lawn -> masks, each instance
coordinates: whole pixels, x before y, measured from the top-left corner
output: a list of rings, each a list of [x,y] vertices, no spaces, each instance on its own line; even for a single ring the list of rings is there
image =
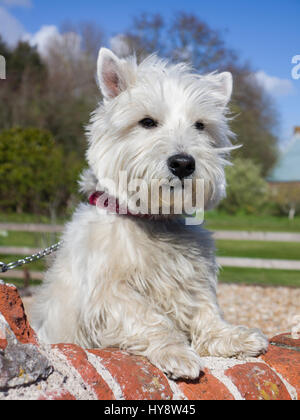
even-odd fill
[[[205,221],[207,229],[216,230],[234,230],[253,231],[276,232],[300,232],[300,215],[293,220],[290,220],[286,217],[280,217],[261,215],[230,215],[226,213],[218,211],[209,211],[205,213]]]
[[[290,220],[286,217],[281,217],[262,215],[246,215],[242,214],[232,215],[220,211],[214,210],[212,211],[205,212],[205,221],[206,227],[212,230],[238,230],[255,231],[278,232],[300,232],[300,216],[297,216],[294,220]],[[0,223],[47,223],[45,224],[51,223],[51,218],[44,216],[40,216],[28,214],[10,214],[0,213]],[[56,224],[62,224],[67,220],[67,216],[65,219],[61,218],[57,218],[55,221]]]
[[[1,232],[0,230],[0,246],[5,247],[5,246],[10,247],[23,247],[44,248],[50,245],[59,240],[59,234],[51,233],[20,232],[15,231]]]
[[[279,270],[265,269],[246,268],[232,267],[225,267],[221,269],[219,277],[219,282],[224,283],[230,283],[250,285],[273,286],[300,287],[300,271]]]
[[[242,268],[230,267],[225,267],[220,270],[219,279],[219,283],[227,283],[251,285],[270,286],[300,287],[300,272],[298,271],[263,269]],[[1,276],[6,282],[15,284],[18,287],[22,287],[24,283],[22,280],[16,279],[16,280],[8,278],[6,280],[5,274]],[[43,263],[40,262],[33,265],[32,269],[37,270],[43,269]],[[33,281],[30,285],[38,285],[42,283],[39,281]]]
[[[300,260],[300,243],[295,242],[293,243],[270,242],[266,241],[252,241],[230,240],[216,240],[217,255],[221,257],[230,257],[253,258],[275,259],[296,260]]]
[[[214,211],[206,212],[206,226],[213,230],[238,230],[259,231],[300,232],[300,216],[293,221],[290,221],[286,218],[273,217],[261,216],[263,217],[241,215],[233,216]],[[300,260],[300,243],[290,243],[247,241],[217,240],[217,256],[256,258],[282,259],[293,260]],[[227,283],[254,284],[264,285],[300,287],[300,271],[296,271],[244,268],[224,267],[220,273],[220,281]],[[43,249],[59,240],[59,234],[19,232],[0,232],[0,246],[24,246]],[[0,222],[33,223],[51,223],[48,218],[29,215],[6,215],[0,213]],[[44,271],[46,260],[41,260],[27,266],[31,271]],[[0,255],[0,261],[9,262],[23,258],[19,255]],[[18,286],[22,285],[22,281],[16,280]],[[56,222],[62,224],[64,220],[59,220]],[[7,278],[7,282],[13,282],[11,279]],[[5,273],[1,276],[5,281]]]
[[[42,259],[31,263],[27,265],[23,266],[24,267],[28,268],[31,271],[42,271],[45,269],[46,265],[46,259],[44,258]],[[16,255],[1,255],[0,253],[0,261],[7,263],[14,262],[22,259],[26,256]],[[17,269],[22,269],[22,267]],[[5,274],[1,275],[4,276],[5,276]]]
[[[0,211],[0,223],[40,223],[49,224],[53,223],[53,222],[50,217],[49,217],[42,215],[38,215],[22,213],[21,214],[13,213],[1,213]],[[55,224],[59,224],[64,223],[65,219],[61,218],[57,218],[54,222]]]
[[[229,240],[216,240],[217,255],[221,257],[232,257],[255,258],[275,259],[296,260],[300,260],[300,243],[287,243],[273,242],[251,241]],[[48,234],[21,232],[8,232],[8,236],[3,237],[0,233],[0,246],[11,246],[30,247],[42,249],[59,241],[59,234]],[[0,255],[0,260],[4,261],[11,260],[18,257],[12,256]]]
[[[15,285],[18,289],[24,288],[24,280],[20,279],[7,278],[7,280],[2,274],[2,280],[5,280],[6,283]],[[35,287],[38,286],[42,284],[42,282],[38,280],[32,280],[29,282],[29,286],[31,287]]]

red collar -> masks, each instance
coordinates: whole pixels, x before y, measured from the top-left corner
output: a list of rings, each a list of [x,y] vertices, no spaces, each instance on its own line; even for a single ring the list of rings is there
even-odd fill
[[[113,197],[108,196],[105,192],[97,191],[96,190],[89,198],[89,204],[93,206],[96,206],[100,208],[108,210],[108,212],[115,214],[119,214],[132,216],[142,218],[151,218],[151,215],[147,214],[140,214],[142,213],[135,214],[131,213],[128,209],[122,209],[122,212],[120,212],[120,207],[118,199],[114,199]],[[105,197],[101,200],[98,200],[104,195],[105,193]]]

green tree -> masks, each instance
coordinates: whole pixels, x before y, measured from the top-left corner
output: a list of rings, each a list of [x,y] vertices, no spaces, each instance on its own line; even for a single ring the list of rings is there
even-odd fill
[[[5,130],[0,133],[0,181],[1,185],[0,198],[0,204],[1,210],[7,210],[21,212],[25,211],[28,212],[50,214],[56,213],[67,204],[75,189],[75,182],[77,175],[77,171],[81,170],[78,165],[71,161],[70,156],[66,158],[61,147],[57,146],[52,135],[47,131],[34,128],[13,128],[15,129]]]
[[[53,38],[48,44],[47,52],[45,50],[44,61],[47,65],[48,73],[47,90],[43,99],[43,113],[46,117],[45,127],[53,133],[58,143],[62,145],[67,154],[74,151],[83,159],[86,146],[84,127],[89,121],[90,114],[95,108],[101,96],[100,92],[97,86],[95,77],[97,56],[99,49],[103,42],[102,32],[93,24],[85,22],[75,25],[66,22],[62,29],[62,35],[58,38]]]
[[[21,85],[24,78],[34,78],[34,83],[40,85],[45,82],[47,75],[47,71],[45,66],[36,48],[31,46],[26,42],[19,42],[15,49],[12,51],[7,60],[7,65],[9,69],[8,76],[12,81],[14,90],[19,90]]]
[[[6,44],[2,38],[0,34],[0,55],[4,56],[6,59],[7,60],[9,58],[10,54],[10,52]]]
[[[0,130],[7,129],[18,126],[25,127],[36,127],[48,130],[55,136],[56,142],[62,146],[66,153],[75,153],[79,159],[84,159],[84,152],[86,147],[84,128],[88,122],[90,113],[96,106],[100,98],[100,93],[96,83],[95,73],[96,65],[96,44],[98,50],[102,43],[101,38],[102,34],[94,25],[87,23],[75,25],[66,25],[60,37],[50,39],[42,58],[36,48],[25,42],[21,42],[10,51],[4,43],[0,41],[0,51],[7,59],[7,79],[1,83],[0,96]]]
[[[238,158],[234,160],[233,166],[228,166],[226,170],[227,180],[227,198],[221,203],[220,208],[223,209],[229,213],[234,214],[238,212],[244,212],[250,214],[258,213],[261,211],[268,201],[269,195],[268,185],[261,176],[259,167],[251,159],[242,159]]]
[[[260,166],[262,175],[265,176],[274,165],[278,157],[278,140],[275,133],[278,128],[278,120],[277,113],[269,96],[258,84],[249,69],[244,69],[240,71],[237,69],[233,70],[234,78],[234,91],[231,106],[232,113],[234,117],[231,123],[231,128],[237,135],[237,141],[242,147],[235,152],[233,156],[253,160],[253,162]]]
[[[42,113],[42,108],[43,94],[45,90],[47,78],[47,69],[45,65],[42,61],[36,49],[32,47],[26,42],[20,42],[13,50],[6,53],[7,77],[3,84],[1,82],[0,99],[1,104],[0,111],[0,129],[7,129],[16,126],[32,126],[43,127],[44,123],[44,119]],[[1,47],[7,49],[5,45]]]

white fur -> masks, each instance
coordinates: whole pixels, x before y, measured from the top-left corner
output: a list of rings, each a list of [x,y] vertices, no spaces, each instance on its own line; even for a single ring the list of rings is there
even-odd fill
[[[114,215],[87,204],[81,204],[63,234],[63,244],[46,276],[45,283],[37,299],[33,314],[34,326],[42,340],[50,343],[71,342],[86,347],[119,347],[135,354],[143,355],[171,377],[197,378],[201,371],[201,355],[225,356],[254,356],[267,349],[267,340],[259,330],[229,325],[223,318],[217,302],[216,291],[218,266],[215,260],[214,246],[210,233],[203,228],[185,226],[182,218],[175,216],[149,219],[122,215]],[[120,171],[127,171],[128,179],[141,178],[149,184],[154,179],[173,179],[166,162],[173,154],[184,153],[192,155],[196,161],[196,172],[189,178],[205,180],[205,206],[210,209],[224,196],[225,186],[224,164],[231,145],[229,138],[232,134],[227,125],[227,107],[232,91],[232,76],[228,73],[200,76],[192,73],[190,68],[184,64],[172,65],[152,55],[138,66],[134,58],[120,61],[110,50],[101,49],[98,61],[98,77],[104,100],[92,116],[88,131],[89,147],[87,153],[89,168],[81,178],[81,189],[89,194],[96,190],[97,184],[109,189],[102,181],[109,178],[118,184]],[[158,121],[158,127],[148,130],[137,123],[145,117],[151,117]],[[199,133],[193,125],[200,120],[205,124],[205,130]]]

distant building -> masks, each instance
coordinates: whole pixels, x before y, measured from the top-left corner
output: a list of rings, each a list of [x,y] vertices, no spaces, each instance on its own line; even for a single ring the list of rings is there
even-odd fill
[[[288,209],[290,219],[294,217],[296,210],[300,204],[300,126],[294,128],[294,135],[286,150],[281,155],[277,163],[267,178],[267,180],[275,194],[279,197],[280,195],[279,201],[285,202]]]
[[[294,131],[294,135],[292,139],[285,152],[281,156],[278,161],[276,165],[267,179],[269,183],[295,182],[300,182],[300,127],[295,127]]]

